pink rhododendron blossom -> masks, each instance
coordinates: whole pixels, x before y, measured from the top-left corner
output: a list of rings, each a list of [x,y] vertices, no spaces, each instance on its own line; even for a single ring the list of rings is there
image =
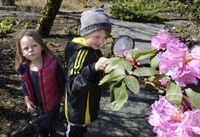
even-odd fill
[[[188,50],[185,45],[185,48],[182,48],[183,47],[184,47],[182,43],[180,43],[173,45],[169,46],[169,50],[168,48],[165,52],[159,54],[160,64],[160,72],[163,73],[169,73],[167,72],[172,71],[172,68],[176,70],[181,67],[183,66],[184,58],[185,54],[187,54]],[[170,47],[175,47],[173,48]],[[179,48],[180,46],[181,48]]]
[[[165,49],[168,42],[173,38],[174,38],[167,30],[163,29],[161,29],[158,34],[158,35],[152,38],[151,44],[154,49]]]
[[[168,81],[164,79],[160,79],[162,80],[159,80],[160,84],[163,88],[167,88],[168,84]]]
[[[136,61],[131,55],[128,51],[124,51],[123,54],[123,55],[125,58],[125,59],[129,61],[131,65],[136,66],[138,66]]]
[[[190,54],[191,56],[191,60],[192,61],[188,62],[188,65],[192,68],[196,75],[196,77],[200,78],[200,45],[196,46],[192,49]]]
[[[159,66],[160,72],[171,76],[174,81],[179,85],[184,87],[185,86],[189,84],[195,84],[195,86],[198,82],[197,78],[200,78],[200,57],[197,52],[198,51],[200,51],[200,46],[196,46],[189,54],[189,50],[185,48],[176,48],[176,50],[168,50],[168,49],[164,52],[159,54],[160,63]],[[184,47],[183,44],[182,46]]]
[[[160,60],[159,68],[160,72],[165,74],[171,76],[174,81],[179,85],[184,87],[188,85],[189,84],[195,84],[195,86],[198,82],[198,79],[200,79],[200,54],[199,56],[200,50],[200,46],[195,46],[190,52],[186,45],[168,32],[163,30],[161,30],[157,36],[152,39],[152,45],[154,48],[160,44],[161,48],[165,48],[167,49],[163,52],[159,52],[158,56]],[[161,46],[164,45],[166,46]]]
[[[168,102],[165,98],[161,96],[160,99],[153,104],[152,105],[152,113],[149,118],[149,120],[148,122],[154,127],[153,130],[158,136],[159,137],[196,137],[200,136],[200,116],[199,118],[200,113],[200,109],[198,109],[190,111],[186,111],[184,112],[180,109],[174,106]]]
[[[133,58],[129,52],[130,51],[124,51],[123,54],[123,56],[126,58],[124,59],[131,60],[132,62]]]
[[[141,52],[141,49],[137,47],[135,47],[134,50],[139,52],[140,50]]]

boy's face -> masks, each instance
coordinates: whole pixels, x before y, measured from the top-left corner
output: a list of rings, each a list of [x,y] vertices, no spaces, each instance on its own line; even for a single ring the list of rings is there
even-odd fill
[[[94,32],[86,36],[85,35],[85,40],[88,45],[92,48],[96,50],[100,48],[105,42],[107,38],[107,32],[104,30],[98,30]]]

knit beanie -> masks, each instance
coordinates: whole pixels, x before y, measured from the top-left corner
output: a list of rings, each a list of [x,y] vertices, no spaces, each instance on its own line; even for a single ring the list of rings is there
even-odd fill
[[[92,8],[83,12],[81,15],[80,21],[81,21],[80,35],[83,36],[87,35],[95,31],[100,29],[104,29],[108,31],[110,34],[111,30],[111,21],[110,23],[108,15],[104,12],[102,8],[99,8],[96,7]]]

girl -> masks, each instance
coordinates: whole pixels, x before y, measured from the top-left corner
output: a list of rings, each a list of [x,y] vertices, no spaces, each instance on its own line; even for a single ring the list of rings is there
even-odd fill
[[[21,32],[17,38],[16,45],[16,55],[15,66],[18,72],[22,77],[23,87],[22,91],[25,98],[25,102],[27,107],[27,110],[31,112],[37,111],[38,117],[35,123],[37,123],[39,135],[43,137],[55,136],[56,131],[55,130],[55,124],[59,116],[60,104],[64,91],[65,83],[65,79],[64,74],[56,58],[53,54],[47,47],[44,43],[37,31],[31,30],[26,30]]]

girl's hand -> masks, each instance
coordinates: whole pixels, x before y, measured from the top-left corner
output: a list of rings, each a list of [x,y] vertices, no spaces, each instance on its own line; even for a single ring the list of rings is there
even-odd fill
[[[27,111],[32,113],[36,111],[36,107],[33,103],[33,102],[29,100],[28,96],[25,96],[25,102],[27,106]]]
[[[108,59],[104,57],[100,57],[102,58],[98,58],[100,59],[96,62],[95,67],[96,71],[103,70],[105,69],[106,65],[104,62]]]

